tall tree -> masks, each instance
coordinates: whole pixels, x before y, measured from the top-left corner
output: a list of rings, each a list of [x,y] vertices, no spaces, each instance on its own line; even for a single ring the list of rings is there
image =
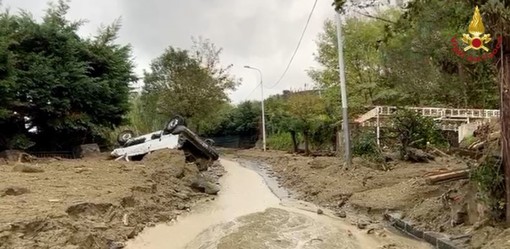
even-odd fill
[[[351,111],[349,116],[356,116],[363,112],[365,106],[380,103],[379,97],[378,93],[383,90],[380,85],[382,66],[382,58],[379,48],[380,43],[384,36],[384,28],[387,22],[375,19],[361,19],[353,18],[347,20],[344,29],[344,54],[346,66],[346,80],[349,91],[349,104]],[[340,94],[338,64],[338,47],[336,29],[335,23],[331,20],[326,20],[324,24],[324,32],[318,35],[317,45],[318,49],[315,59],[322,66],[319,68],[313,68],[308,71],[309,76],[324,90],[332,110],[340,112],[334,108],[340,106]],[[393,9],[378,16],[388,19],[394,19],[398,16]]]
[[[159,57],[154,60],[151,64],[151,70],[145,73],[145,80],[144,95],[149,96],[156,102],[156,111],[168,117],[169,116],[178,114],[192,121],[198,131],[201,122],[209,118],[225,103],[229,101],[229,99],[226,91],[235,89],[240,82],[229,74],[227,69],[221,68],[219,64],[219,54],[221,50],[216,49],[214,45],[208,41],[201,41],[196,43],[193,51],[178,49],[170,47]]]
[[[474,63],[455,55],[451,40],[455,37],[459,37],[468,32],[467,28],[472,17],[474,8],[467,1],[448,1],[450,2],[439,1],[411,2],[408,8],[395,25],[388,27],[387,36],[383,47],[386,69],[390,72],[385,79],[385,84],[397,91],[407,93],[399,100],[416,105],[437,105],[464,108],[497,108],[498,104],[497,85],[493,83],[496,69],[491,61],[485,61]],[[468,54],[476,55],[478,51],[467,51]]]
[[[205,134],[212,136],[237,135],[244,136],[252,136],[257,135],[259,128],[261,111],[260,106],[257,102],[245,101],[235,106],[226,103],[216,114],[221,118],[216,120],[210,120],[214,123],[209,123],[206,127]]]
[[[323,99],[314,93],[306,92],[298,93],[289,95],[287,102],[287,110],[289,114],[297,123],[296,125],[302,133],[304,138],[305,148],[305,153],[308,155],[310,152],[309,146],[311,133],[318,122],[316,121],[321,118],[321,116],[325,115],[326,109]]]
[[[500,117],[502,130],[501,135],[502,157],[505,179],[506,201],[506,221],[509,226],[510,224],[510,72],[510,2],[506,1],[498,1],[494,0],[490,1],[475,1],[475,4],[482,4],[481,11],[488,20],[489,27],[493,27],[488,30],[500,35],[503,37],[502,52],[498,68],[500,73],[499,82],[501,97],[501,104],[500,108],[501,112]]]
[[[128,95],[130,82],[135,81],[129,46],[122,46],[114,43],[120,24],[117,22],[101,30],[99,35],[93,39],[82,39],[76,33],[82,21],[70,22],[65,17],[70,7],[62,0],[51,5],[41,23],[36,22],[27,11],[17,15],[12,15],[6,11],[0,16],[2,37],[0,43],[5,49],[0,55],[0,76],[2,93],[0,99],[4,104],[0,125],[3,130],[10,130],[9,134],[33,136],[37,148],[54,149],[65,149],[77,144],[94,141],[98,138],[103,138],[101,131],[123,123],[123,115],[129,110]],[[10,138],[4,138],[3,147],[11,147]],[[31,135],[27,130],[37,127],[37,134]]]

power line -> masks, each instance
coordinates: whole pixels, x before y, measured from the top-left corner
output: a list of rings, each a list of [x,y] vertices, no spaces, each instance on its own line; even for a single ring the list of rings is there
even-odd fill
[[[296,48],[285,70],[279,79],[275,84],[270,87],[267,87],[270,89],[274,87],[279,84],[286,74],[300,46],[302,40],[306,31],[310,21],[315,8],[318,1],[316,0],[315,0],[314,4],[311,10],[304,28],[298,43]]]
[[[259,85],[260,85],[262,84],[258,84],[256,87],[251,90],[249,94],[247,94],[245,98],[242,99],[246,99],[252,95],[250,94],[254,94],[252,93],[257,89]]]
[[[285,75],[290,67],[291,64],[299,48],[303,38],[308,26],[315,8],[318,1],[316,0],[315,0],[314,5],[313,5],[311,10],[304,28],[296,48],[285,70],[279,79],[275,84],[270,87],[265,87],[270,89],[278,85]],[[247,98],[257,89],[260,84],[253,88],[253,90],[245,97]],[[260,86],[263,87],[265,86]]]

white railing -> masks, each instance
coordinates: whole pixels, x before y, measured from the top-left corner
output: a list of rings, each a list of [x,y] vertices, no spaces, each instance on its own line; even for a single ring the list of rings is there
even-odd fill
[[[470,118],[477,119],[484,119],[499,118],[500,110],[494,109],[462,109],[448,108],[426,107],[409,107],[407,108],[412,109],[424,116],[432,117],[437,118],[459,118],[466,119]],[[398,108],[395,106],[376,106],[376,107],[362,115],[355,122],[362,123],[377,117],[377,115],[382,116],[392,116]]]
[[[409,107],[407,108],[415,110],[424,116],[437,117],[446,117],[469,118],[497,118],[500,114],[500,110],[494,109],[462,109],[448,108],[426,107]],[[372,110],[378,110],[379,115],[388,116],[393,114],[398,108],[395,106],[377,106]]]
[[[500,112],[499,110],[491,109],[462,109],[448,108],[426,107],[409,107],[407,108],[412,109],[424,116],[435,118],[436,120],[442,122],[437,125],[442,130],[458,131],[459,127],[464,124],[474,122],[484,122],[477,120],[481,119],[485,120],[495,118],[499,118]],[[379,116],[379,127],[385,127],[392,126],[391,121],[388,123],[387,117],[392,115],[396,112],[397,108],[396,106],[376,106],[376,107],[362,115],[355,121],[361,124],[361,126],[377,127],[377,122],[376,118]]]
[[[459,127],[463,124],[442,124],[440,123],[436,125],[439,129],[443,130],[458,131]],[[377,122],[375,121],[367,121],[360,124],[363,127],[377,127]],[[390,122],[380,122],[379,127],[392,127],[394,123]]]

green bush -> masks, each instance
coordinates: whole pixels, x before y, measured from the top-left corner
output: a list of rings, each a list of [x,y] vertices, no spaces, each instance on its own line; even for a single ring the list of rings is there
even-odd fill
[[[371,161],[382,162],[384,161],[381,151],[377,144],[377,138],[375,132],[363,132],[353,138],[352,152],[354,156],[362,157],[371,160]]]
[[[473,169],[470,176],[471,180],[476,183],[479,191],[478,194],[479,199],[488,205],[491,209],[493,218],[499,220],[503,218],[505,213],[505,184],[504,173],[501,160],[495,157],[487,156],[478,166]]]
[[[13,136],[13,137],[10,141],[10,148],[13,149],[25,150],[35,145],[35,142],[34,142],[28,137],[24,134],[17,134]]]
[[[428,144],[434,145],[441,147],[447,145],[447,141],[442,135],[435,122],[432,118],[424,116],[411,109],[399,108],[392,119],[394,123],[394,127],[398,137],[401,156],[403,159],[407,154],[407,149],[411,147],[419,149],[425,149]]]
[[[285,132],[281,132],[283,133],[272,134],[268,136],[266,141],[267,145],[267,147],[273,150],[292,151],[293,151],[293,146],[292,139],[289,133]],[[303,140],[301,140],[301,135],[296,135],[298,143]]]
[[[317,119],[312,128],[312,131],[310,135],[310,141],[313,149],[317,150],[321,150],[328,149],[332,147],[332,139],[335,135],[335,131],[334,120],[326,118]]]

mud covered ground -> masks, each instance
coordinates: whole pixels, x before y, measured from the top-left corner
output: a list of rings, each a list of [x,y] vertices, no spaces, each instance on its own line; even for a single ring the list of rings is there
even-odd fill
[[[0,165],[0,174],[2,178],[0,185],[0,249],[43,248],[59,249],[121,248],[124,241],[135,236],[145,227],[175,219],[179,214],[189,211],[196,203],[210,200],[219,189],[213,185],[223,173],[223,167],[217,163],[205,175],[199,174],[195,165],[185,163],[182,151],[165,150],[148,155],[141,162],[108,161],[103,157],[75,160],[49,159],[45,160],[41,159],[31,163],[12,163]]]
[[[284,152],[274,151],[262,152],[258,150],[241,150],[237,151],[225,151],[228,157],[248,159],[263,162],[270,164],[274,174],[283,186],[295,192],[298,198],[343,213],[347,212],[347,216],[360,216],[372,219],[382,220],[383,214],[389,212],[399,212],[405,220],[409,221],[425,231],[441,232],[454,239],[459,248],[510,248],[510,230],[505,230],[498,225],[493,225],[485,222],[481,219],[465,218],[462,224],[456,224],[459,220],[459,214],[470,213],[473,218],[473,213],[481,212],[480,207],[475,204],[467,204],[467,199],[473,199],[469,190],[473,187],[468,180],[464,180],[436,185],[430,185],[426,184],[423,176],[430,172],[447,169],[459,169],[468,167],[463,161],[452,157],[444,158],[439,157],[428,163],[418,163],[394,162],[389,165],[389,170],[385,171],[378,165],[359,158],[354,158],[353,163],[357,169],[346,171],[342,169],[343,162],[341,158],[329,157],[307,157],[292,155]],[[444,198],[446,193],[455,200]]]

